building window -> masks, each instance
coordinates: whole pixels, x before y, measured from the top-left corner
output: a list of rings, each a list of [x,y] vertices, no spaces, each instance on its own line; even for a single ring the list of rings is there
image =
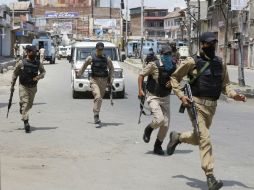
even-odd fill
[[[100,0],[95,0],[95,7],[100,7]]]

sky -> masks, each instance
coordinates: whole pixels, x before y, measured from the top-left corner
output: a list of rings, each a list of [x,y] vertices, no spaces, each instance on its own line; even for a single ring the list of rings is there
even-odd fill
[[[144,5],[146,6],[160,8],[168,8],[170,12],[171,11],[175,8],[173,7],[179,7],[183,8],[186,7],[185,1],[183,0],[144,0]],[[131,8],[136,7],[141,5],[141,0],[128,0],[129,8]],[[0,0],[0,4],[4,4],[2,3],[8,4],[12,2],[17,2],[17,0]]]

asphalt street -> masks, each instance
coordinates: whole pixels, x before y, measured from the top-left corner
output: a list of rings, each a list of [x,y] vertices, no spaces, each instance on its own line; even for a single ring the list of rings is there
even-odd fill
[[[157,131],[153,132],[151,142],[147,144],[143,142],[142,137],[144,128],[150,121],[152,117],[142,116],[142,123],[138,126],[139,104],[137,97],[137,75],[130,70],[124,69],[126,88],[126,99],[115,99],[113,108],[108,97],[103,101],[102,110],[100,115],[102,122],[101,126],[93,124],[93,99],[84,96],[79,99],[72,99],[71,88],[71,66],[66,60],[62,60],[53,65],[45,65],[46,73],[45,79],[39,81],[38,90],[33,107],[30,114],[30,123],[33,131],[27,135],[23,129],[23,124],[20,119],[19,110],[18,87],[16,87],[13,103],[8,119],[6,119],[7,104],[9,93],[9,83],[12,70],[0,76],[0,128],[1,184],[2,190],[102,190],[207,190],[206,179],[201,169],[198,148],[190,145],[182,144],[178,147],[175,154],[171,156],[158,156],[153,154],[153,145],[156,138]],[[211,130],[215,163],[215,176],[223,181],[225,190],[235,190],[254,189],[254,179],[253,175],[254,167],[254,139],[252,135],[254,131],[254,104],[220,100]],[[171,119],[170,130],[184,131],[192,129],[187,115],[178,113],[180,102],[173,94],[171,100]],[[169,139],[168,136],[163,144],[165,150]]]

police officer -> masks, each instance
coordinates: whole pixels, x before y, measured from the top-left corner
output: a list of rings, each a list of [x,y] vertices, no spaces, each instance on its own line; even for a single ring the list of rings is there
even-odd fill
[[[180,143],[185,143],[199,146],[202,169],[203,169],[207,178],[207,182],[209,190],[219,190],[223,185],[222,181],[216,179],[213,174],[214,164],[211,140],[209,130],[211,126],[212,120],[216,110],[217,102],[222,92],[231,98],[237,101],[246,101],[246,97],[235,92],[230,85],[230,83],[226,65],[222,63],[222,59],[214,54],[217,41],[216,36],[211,32],[205,32],[200,37],[201,46],[200,55],[197,55],[193,58],[187,58],[184,63],[174,73],[171,78],[171,84],[174,91],[181,101],[184,106],[189,107],[190,100],[182,91],[180,85],[181,80],[187,75],[189,76],[191,89],[192,90],[193,98],[197,111],[198,125],[200,133],[198,138],[193,131],[178,133],[174,131],[170,133],[170,141],[167,148],[167,151],[169,155],[173,154],[177,145]],[[189,113],[190,120],[193,121],[193,116]]]
[[[40,63],[43,64],[44,60],[45,52],[45,48],[42,46],[39,50],[39,55]]]
[[[32,107],[35,95],[37,91],[37,84],[40,79],[44,78],[46,72],[43,66],[40,62],[36,60],[36,53],[37,51],[35,46],[31,46],[29,45],[27,46],[26,47],[27,57],[24,59],[18,61],[15,67],[12,78],[12,83],[11,88],[15,88],[14,87],[17,77],[19,77],[19,85],[20,107],[20,114],[22,115],[22,119],[24,122],[24,126],[26,133],[30,133],[30,126],[28,120],[29,120],[29,116],[28,112]]]
[[[102,100],[106,90],[107,86],[108,85],[112,86],[113,80],[114,69],[113,64],[110,58],[107,58],[105,54],[103,52],[104,48],[104,44],[102,42],[98,42],[96,45],[96,50],[95,54],[92,55],[87,57],[85,62],[77,74],[77,76],[81,76],[84,72],[88,65],[91,65],[92,76],[91,79],[91,88],[94,98],[94,105],[93,109],[94,115],[94,120],[95,124],[99,124],[101,122],[99,118],[100,109],[101,109]]]
[[[148,64],[150,62],[154,61],[158,59],[153,50],[153,48],[149,48],[149,51],[145,59],[145,63]]]
[[[171,74],[175,71],[176,66],[172,59],[171,54],[171,48],[165,45],[161,49],[161,59],[150,62],[145,66],[143,70],[140,74],[138,80],[139,92],[138,96],[141,97],[145,95],[142,89],[142,85],[144,80],[144,77],[148,76],[146,88],[147,92],[147,101],[154,119],[152,121],[144,130],[143,138],[144,142],[148,143],[150,141],[150,137],[153,130],[159,128],[158,134],[154,146],[154,153],[163,156],[164,152],[161,146],[166,135],[169,127],[170,117],[170,107],[169,109],[171,87],[166,87],[166,84],[170,79]]]
[[[180,54],[178,51],[177,47],[176,46],[176,42],[172,41],[174,42],[171,42],[169,43],[171,48],[172,48],[172,56],[174,60],[177,64],[178,65],[179,64]]]

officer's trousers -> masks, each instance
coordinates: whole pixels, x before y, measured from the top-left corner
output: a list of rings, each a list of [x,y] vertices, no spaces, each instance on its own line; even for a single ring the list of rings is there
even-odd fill
[[[29,88],[24,86],[20,84],[19,87],[20,104],[20,109],[23,121],[29,119],[29,115],[28,113],[29,111],[32,107],[35,95],[37,91],[37,86]]]
[[[147,101],[153,116],[153,121],[152,119],[151,127],[155,129],[158,128],[159,128],[158,135],[157,133],[157,137],[162,143],[165,138],[168,131],[170,119],[170,96],[162,97],[158,97],[148,92],[147,99]]]
[[[94,104],[93,111],[95,115],[99,114],[101,108],[102,102],[103,97],[104,97],[107,86],[108,81],[108,77],[95,77],[91,78],[91,87],[92,93],[94,97]]]
[[[210,135],[209,131],[210,125],[211,127],[212,120],[216,110],[216,105],[207,105],[201,104],[196,102],[195,104],[197,109],[199,132],[200,130],[200,138],[199,142],[194,132],[195,131],[190,131],[181,133],[180,137],[180,141],[184,143],[186,143],[194,145],[199,145],[200,154],[201,162],[201,166],[204,171],[206,175],[211,174],[213,174],[214,162],[214,160],[212,152],[212,147]],[[194,122],[193,117],[189,111],[189,116],[192,123]],[[198,98],[199,100],[203,100],[204,99]]]
[[[44,54],[40,54],[40,63],[43,64],[44,60]]]

